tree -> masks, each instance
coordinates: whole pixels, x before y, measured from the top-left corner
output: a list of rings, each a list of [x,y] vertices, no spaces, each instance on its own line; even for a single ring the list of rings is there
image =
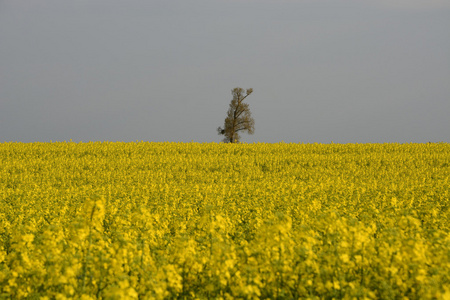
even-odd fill
[[[219,135],[224,135],[223,141],[232,143],[240,141],[239,131],[247,131],[249,135],[254,133],[254,120],[251,116],[248,104],[242,102],[253,92],[252,88],[246,90],[246,94],[244,96],[244,89],[237,87],[232,90],[233,99],[230,104],[228,109],[227,116],[224,122],[224,128],[218,127],[217,130]]]

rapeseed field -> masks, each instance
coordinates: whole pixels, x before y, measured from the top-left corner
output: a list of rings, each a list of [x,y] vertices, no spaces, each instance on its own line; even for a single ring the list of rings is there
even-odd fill
[[[350,299],[450,299],[450,143],[420,144],[249,144],[118,142],[92,142],[88,143],[59,142],[55,143],[0,143],[0,299]]]

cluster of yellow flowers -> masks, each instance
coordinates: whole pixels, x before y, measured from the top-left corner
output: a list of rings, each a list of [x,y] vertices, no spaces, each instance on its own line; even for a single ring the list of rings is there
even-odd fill
[[[167,299],[171,298],[254,299],[450,299],[450,144],[284,144],[148,143],[95,142],[85,143],[0,143],[0,299]]]

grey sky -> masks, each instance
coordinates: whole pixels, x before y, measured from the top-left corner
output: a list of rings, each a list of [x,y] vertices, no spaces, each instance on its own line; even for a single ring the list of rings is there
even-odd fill
[[[115,141],[148,141],[221,142],[215,130],[223,124],[234,87],[253,88],[255,92],[247,99],[255,121],[255,135],[242,134],[244,142],[362,143],[371,142],[450,142],[450,1],[388,0],[357,1],[343,0],[222,0],[138,0],[48,0],[30,1],[0,0],[0,141]]]

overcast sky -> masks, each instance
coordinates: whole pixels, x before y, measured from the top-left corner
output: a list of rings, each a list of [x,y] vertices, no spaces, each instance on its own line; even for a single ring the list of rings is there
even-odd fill
[[[242,142],[259,142],[316,143],[450,142],[450,1],[446,0],[201,0],[32,0],[26,1],[0,0],[0,141],[126,141],[221,142],[215,128],[223,124],[234,87],[253,88],[255,92],[247,98],[255,123],[255,135],[242,134]]]

